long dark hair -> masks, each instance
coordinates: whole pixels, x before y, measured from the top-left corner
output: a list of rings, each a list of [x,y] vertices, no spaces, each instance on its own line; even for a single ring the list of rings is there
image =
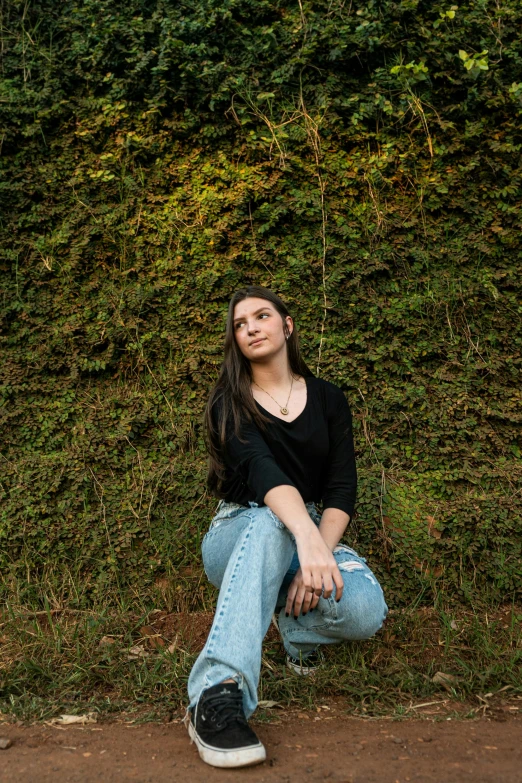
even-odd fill
[[[301,355],[298,333],[294,321],[294,328],[290,335],[285,319],[290,314],[282,299],[270,290],[261,286],[253,285],[237,290],[230,300],[227,317],[224,347],[224,358],[217,381],[211,391],[204,413],[204,438],[209,457],[207,487],[211,494],[217,497],[224,497],[222,487],[225,476],[225,467],[222,457],[222,453],[229,425],[233,424],[234,432],[242,441],[240,428],[242,421],[255,422],[263,432],[270,421],[256,406],[251,390],[252,374],[250,362],[242,353],[235,339],[233,319],[236,304],[249,297],[261,298],[270,302],[281,315],[285,336],[289,335],[286,343],[289,364],[292,374],[314,377]],[[216,422],[214,423],[212,411],[218,401]]]

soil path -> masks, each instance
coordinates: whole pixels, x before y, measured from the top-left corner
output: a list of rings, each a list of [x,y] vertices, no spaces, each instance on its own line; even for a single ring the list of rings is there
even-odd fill
[[[0,724],[0,737],[8,737],[13,743],[7,750],[0,750],[0,780],[4,783],[88,783],[99,781],[106,783],[132,781],[162,783],[177,781],[224,783],[234,779],[250,783],[302,783],[320,781],[331,783],[456,783],[472,781],[483,783],[522,783],[522,720],[519,716],[500,722],[484,718],[471,720],[362,720],[343,715],[294,712],[288,711],[269,724],[251,719],[251,724],[267,749],[267,761],[255,767],[221,771],[203,763],[178,716],[169,724],[145,723],[102,723],[94,725],[60,727],[42,724],[27,726]]]

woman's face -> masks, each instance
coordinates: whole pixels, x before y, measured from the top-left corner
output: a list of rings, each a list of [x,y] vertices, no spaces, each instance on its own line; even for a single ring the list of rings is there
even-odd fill
[[[270,302],[264,299],[255,297],[249,297],[236,304],[234,311],[234,330],[235,338],[240,349],[247,358],[254,361],[258,358],[266,359],[281,351],[286,342],[281,315]],[[290,334],[294,328],[291,317],[287,315],[286,320]]]

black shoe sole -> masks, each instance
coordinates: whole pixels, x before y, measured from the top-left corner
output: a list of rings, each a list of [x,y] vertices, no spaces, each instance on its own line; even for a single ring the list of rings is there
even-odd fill
[[[223,768],[230,768],[256,765],[266,760],[266,750],[262,743],[237,749],[223,749],[212,746],[202,740],[199,736],[189,717],[186,723],[188,731],[191,741],[195,742],[201,759],[206,763],[212,766]]]

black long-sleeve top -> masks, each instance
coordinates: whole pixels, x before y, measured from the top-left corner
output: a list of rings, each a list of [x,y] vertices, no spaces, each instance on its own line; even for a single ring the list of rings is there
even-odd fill
[[[254,422],[242,421],[241,436],[249,442],[243,443],[233,434],[233,425],[229,424],[226,447],[222,455],[226,466],[226,479],[223,486],[226,501],[247,505],[250,500],[262,506],[268,490],[280,485],[290,485],[296,487],[305,502],[322,503],[323,509],[331,507],[343,510],[352,518],[356,499],[357,476],[353,441],[351,412],[343,391],[331,382],[309,375],[305,379],[307,387],[307,403],[301,414],[291,422],[287,422],[269,412],[256,401],[259,408],[271,421],[264,434]],[[219,402],[213,407],[214,421],[217,425],[216,409]]]

